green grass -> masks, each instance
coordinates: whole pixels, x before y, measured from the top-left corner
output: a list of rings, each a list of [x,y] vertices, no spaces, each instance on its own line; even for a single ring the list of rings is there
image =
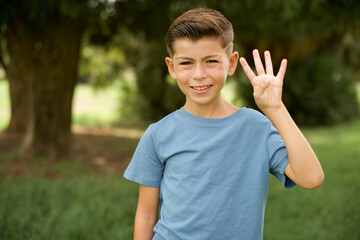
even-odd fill
[[[341,239],[354,240],[360,238],[360,230],[358,226],[360,222],[360,209],[358,201],[360,197],[360,120],[334,127],[326,127],[304,131],[313,148],[322,164],[325,175],[325,180],[323,185],[318,189],[310,191],[302,189],[299,187],[289,190],[284,190],[273,177],[271,180],[265,219],[265,239],[314,239],[318,240]]]
[[[0,184],[0,239],[117,239],[124,240],[131,239],[133,228],[133,221],[137,199],[137,185],[124,180],[119,176],[100,177],[95,175],[78,177],[76,172],[53,179],[40,179],[35,176],[13,179],[9,178]],[[358,226],[360,219],[360,208],[358,202],[360,198],[360,147],[360,120],[333,127],[326,127],[314,129],[304,129],[305,134],[310,141],[322,164],[326,177],[323,186],[315,190],[306,190],[296,187],[290,190],[285,190],[275,178],[271,177],[265,218],[264,239],[269,240],[307,239],[326,240],[347,239],[345,240],[360,239],[360,230]]]
[[[107,239],[132,239],[133,230],[132,227],[137,198],[137,186],[124,180],[119,177],[112,177],[102,178],[98,177],[96,178],[72,178],[66,179],[62,178],[53,180],[46,181],[41,179],[31,178],[19,179],[5,182],[0,185],[0,214],[1,218],[0,225],[0,239],[25,239],[29,240],[70,239],[84,240]]]
[[[0,240],[27,239],[54,239],[58,240],[77,239],[118,239],[123,240],[132,239],[134,214],[137,202],[137,194],[138,186],[121,178],[121,176],[99,174],[92,168],[79,162],[69,160],[49,167],[48,163],[42,164],[37,162],[37,172],[27,174],[23,177],[8,177],[7,169],[0,169],[0,178],[4,179],[0,184]],[[301,240],[305,239],[328,240],[344,239],[349,240],[360,239],[360,208],[358,202],[360,195],[360,119],[352,122],[336,126],[311,129],[304,129],[304,133],[312,145],[322,164],[325,174],[324,185],[315,190],[305,190],[297,187],[286,191],[275,178],[271,177],[265,219],[264,240]],[[90,87],[78,85],[75,96],[82,96],[82,99],[88,99],[83,107],[76,110],[74,116],[75,125],[106,126],[113,117],[111,112],[116,108],[116,89],[108,88],[94,96]],[[1,111],[9,105],[6,88],[8,83],[0,81],[0,130],[6,125],[8,118]],[[0,157],[0,161],[15,162],[14,151]],[[61,173],[53,177],[52,172]],[[50,173],[46,179],[37,176],[46,176]]]

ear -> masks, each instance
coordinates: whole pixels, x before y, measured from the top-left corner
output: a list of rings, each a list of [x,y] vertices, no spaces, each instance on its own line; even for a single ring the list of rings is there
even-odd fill
[[[239,59],[239,55],[237,51],[234,51],[234,52],[230,54],[229,59],[229,65],[228,74],[226,75],[231,76],[234,74],[237,67],[238,59]]]
[[[165,60],[168,70],[168,71],[172,78],[176,80],[176,76],[173,62],[172,58],[168,57],[166,57]]]

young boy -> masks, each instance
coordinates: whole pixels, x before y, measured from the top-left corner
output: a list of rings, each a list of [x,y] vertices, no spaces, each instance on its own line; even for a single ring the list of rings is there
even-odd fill
[[[134,239],[197,240],[243,239],[248,240],[262,239],[264,214],[268,188],[269,172],[279,179],[286,188],[292,187],[296,184],[309,190],[321,186],[324,176],[320,163],[307,141],[293,121],[281,99],[283,81],[287,62],[283,59],[278,74],[274,76],[270,53],[265,51],[265,70],[261,61],[258,50],[254,50],[253,54],[257,75],[251,69],[245,59],[241,57],[240,62],[254,89],[254,97],[257,104],[266,117],[255,110],[235,106],[225,101],[220,94],[227,77],[235,72],[239,55],[233,48],[233,31],[231,23],[220,13],[214,10],[201,8],[188,11],[179,17],[171,24],[167,36],[167,46],[170,57],[165,59],[170,74],[186,97],[185,105],[156,123],[149,126],[140,141],[131,162],[124,175],[128,179],[140,184],[139,197],[135,220]],[[160,205],[160,218],[158,218],[158,209]]]

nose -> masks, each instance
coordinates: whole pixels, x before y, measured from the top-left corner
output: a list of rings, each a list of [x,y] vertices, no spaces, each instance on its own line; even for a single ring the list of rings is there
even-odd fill
[[[204,64],[197,64],[194,69],[193,74],[193,79],[196,80],[201,80],[205,78],[206,78],[206,70],[205,66],[202,65]]]

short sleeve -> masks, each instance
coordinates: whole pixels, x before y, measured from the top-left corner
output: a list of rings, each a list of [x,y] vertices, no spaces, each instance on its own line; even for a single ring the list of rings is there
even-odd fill
[[[162,179],[164,166],[159,159],[157,154],[151,129],[151,125],[145,132],[139,142],[131,161],[124,174],[124,177],[129,180],[140,184],[152,187],[160,187],[161,179]]]
[[[276,177],[283,185],[286,188],[293,188],[296,184],[292,180],[285,175],[285,168],[289,162],[288,155],[285,145],[280,135],[275,127],[271,124],[268,130],[267,148],[269,156],[269,167],[270,173]]]

